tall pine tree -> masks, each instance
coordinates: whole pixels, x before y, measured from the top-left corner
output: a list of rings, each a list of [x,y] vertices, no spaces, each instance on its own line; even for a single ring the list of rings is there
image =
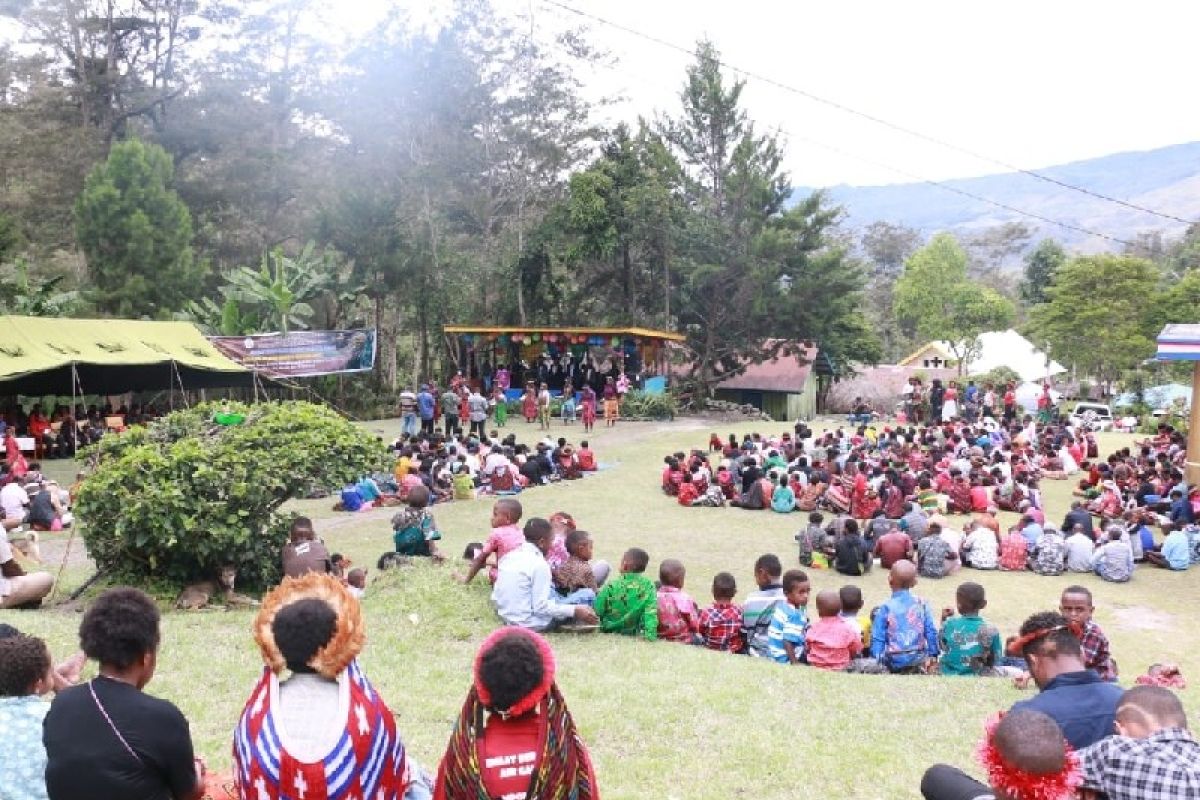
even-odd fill
[[[92,171],[75,206],[77,237],[86,259],[89,278],[93,287],[90,293],[98,311],[115,316],[132,317],[164,317],[181,308],[188,299],[198,296],[205,270],[194,259],[191,246],[192,226],[189,210],[172,189],[173,166],[171,157],[160,147],[131,139],[114,145],[107,160]]]

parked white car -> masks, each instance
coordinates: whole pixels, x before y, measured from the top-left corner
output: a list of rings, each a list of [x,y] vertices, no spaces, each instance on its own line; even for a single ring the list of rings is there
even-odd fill
[[[1089,429],[1095,431],[1106,431],[1112,428],[1114,424],[1114,417],[1111,407],[1105,404],[1086,402],[1078,402],[1070,415],[1069,420],[1072,425]]]

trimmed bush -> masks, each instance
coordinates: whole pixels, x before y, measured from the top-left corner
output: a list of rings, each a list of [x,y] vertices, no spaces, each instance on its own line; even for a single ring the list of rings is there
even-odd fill
[[[76,509],[87,550],[100,569],[117,579],[135,582],[157,580],[178,585],[213,574],[225,563],[238,567],[238,586],[267,587],[280,577],[280,550],[285,541],[292,516],[280,514],[279,509],[289,499],[306,496],[319,487],[339,486],[388,465],[387,447],[371,434],[323,406],[305,402],[283,402],[252,405],[224,402],[204,404],[172,414],[104,440],[82,453],[90,466],[78,494]]]

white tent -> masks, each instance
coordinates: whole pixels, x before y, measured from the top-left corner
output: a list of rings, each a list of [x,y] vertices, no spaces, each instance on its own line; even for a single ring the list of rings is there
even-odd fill
[[[1007,367],[1015,371],[1023,382],[1038,381],[1067,372],[1064,366],[1051,359],[1015,330],[986,332],[979,336],[979,351],[966,364],[965,374],[977,374],[990,371],[1002,366]],[[949,343],[941,342],[942,347],[949,351]]]

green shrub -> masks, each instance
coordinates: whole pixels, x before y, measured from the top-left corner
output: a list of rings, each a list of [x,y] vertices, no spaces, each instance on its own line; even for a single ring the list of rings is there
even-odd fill
[[[661,420],[673,420],[678,411],[678,404],[673,394],[669,392],[658,394],[650,394],[640,390],[631,390],[625,394],[620,407],[620,414],[622,418]]]
[[[308,494],[316,487],[339,486],[387,466],[387,447],[372,435],[324,406],[303,402],[248,404],[226,402],[203,404],[104,439],[81,455],[90,465],[79,492],[76,508],[88,552],[101,570],[120,580],[182,583],[211,575],[225,563],[237,565],[239,585],[266,587],[279,580],[280,553],[292,517],[278,513],[285,501]],[[214,420],[219,412],[243,415],[242,424],[220,425]]]

